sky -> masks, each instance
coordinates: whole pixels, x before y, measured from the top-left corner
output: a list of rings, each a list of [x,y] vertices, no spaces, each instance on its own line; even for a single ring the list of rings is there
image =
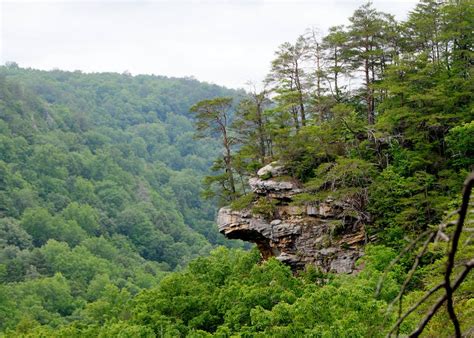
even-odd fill
[[[152,74],[179,77],[194,77],[199,80],[235,88],[245,88],[249,82],[260,83],[268,72],[276,49],[282,42],[292,42],[308,28],[313,27],[323,32],[333,25],[348,24],[348,17],[365,1],[361,0],[188,0],[151,0],[146,1],[118,0],[85,0],[81,1],[55,0],[46,1],[0,0],[0,64],[10,61],[16,62],[22,67],[45,69],[80,70],[86,72],[129,72],[133,74]],[[398,19],[404,19],[418,1],[412,0],[374,0],[373,5],[379,10],[393,14]]]

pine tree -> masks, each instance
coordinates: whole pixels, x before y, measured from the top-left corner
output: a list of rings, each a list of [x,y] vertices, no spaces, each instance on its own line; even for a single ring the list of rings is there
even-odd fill
[[[236,186],[233,172],[232,161],[232,153],[231,149],[237,140],[230,134],[229,129],[230,123],[229,116],[229,112],[232,106],[232,98],[226,97],[222,97],[200,101],[191,107],[190,111],[196,114],[196,138],[203,138],[209,136],[215,136],[219,137],[222,143],[224,153],[222,161],[216,161],[216,168],[223,168],[226,174],[221,178],[225,179],[221,183],[223,189],[230,200],[234,199],[236,195]]]
[[[303,68],[303,64],[309,51],[304,37],[299,37],[294,45],[287,42],[281,45],[276,53],[276,59],[272,61],[272,66],[271,71],[267,78],[267,83],[274,85],[275,91],[279,94],[281,103],[290,111],[293,119],[294,126],[297,130],[302,126],[306,125],[306,116],[305,105],[307,94],[306,73]]]
[[[314,29],[310,29],[305,35],[306,42],[309,48],[308,59],[311,63],[311,68],[315,68],[309,75],[309,79],[312,84],[311,93],[309,101],[314,112],[314,119],[317,124],[321,125],[327,114],[327,100],[326,93],[328,92],[327,83],[327,77],[328,71],[327,63],[325,58],[323,40],[320,33]]]
[[[441,35],[443,20],[441,13],[441,2],[434,0],[421,0],[410,14],[408,19],[404,26],[404,40],[406,52],[417,53],[427,53],[432,63],[439,63],[442,58],[442,54],[446,51],[447,45],[442,46]]]
[[[325,56],[328,66],[328,71],[327,78],[332,95],[337,102],[341,102],[343,96],[342,91],[343,87],[340,82],[350,73],[349,52],[348,45],[349,41],[349,37],[343,26],[334,26],[329,29],[328,33],[323,40],[323,48],[325,51]]]
[[[250,158],[251,162],[255,163],[259,166],[264,165],[268,158],[272,156],[272,140],[268,130],[268,118],[266,110],[269,106],[271,102],[268,97],[268,93],[265,89],[259,92],[255,89],[240,101],[235,113],[235,117],[232,126],[235,131],[239,136],[239,140],[242,144],[239,154],[244,157]]]
[[[353,15],[349,19],[351,23],[349,27],[350,45],[354,69],[362,71],[364,75],[364,87],[363,94],[367,111],[367,120],[370,125],[375,123],[375,106],[374,83],[381,75],[381,57],[384,53],[383,49],[382,32],[384,25],[384,21],[387,16],[382,13],[375,10],[369,1],[355,11]]]

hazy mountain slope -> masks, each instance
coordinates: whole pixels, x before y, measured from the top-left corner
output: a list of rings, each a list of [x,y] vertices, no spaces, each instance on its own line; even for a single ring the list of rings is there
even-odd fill
[[[17,308],[37,306],[36,320],[50,322],[68,316],[85,301],[94,300],[91,289],[97,284],[123,287],[132,293],[157,283],[162,272],[183,265],[191,258],[208,252],[213,244],[223,241],[214,225],[215,207],[200,198],[200,182],[217,150],[215,140],[197,141],[193,139],[193,124],[187,108],[196,100],[221,95],[238,95],[235,91],[189,79],[170,79],[162,77],[109,74],[86,74],[57,71],[50,72],[1,67],[0,76],[0,282],[5,283],[18,282],[3,290],[7,298],[20,300]],[[1,318],[2,325],[8,325],[8,318]]]

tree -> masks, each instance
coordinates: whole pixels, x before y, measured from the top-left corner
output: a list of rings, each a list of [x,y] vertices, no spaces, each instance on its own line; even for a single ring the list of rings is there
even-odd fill
[[[32,248],[32,239],[30,235],[22,228],[20,226],[16,220],[12,218],[0,218],[0,248],[8,246],[8,245],[15,246],[21,249]]]
[[[349,27],[350,45],[353,63],[353,67],[362,71],[364,75],[364,90],[363,94],[367,111],[367,120],[370,125],[375,124],[375,107],[374,84],[376,80],[380,77],[380,61],[383,54],[382,41],[382,31],[384,19],[386,15],[375,10],[372,6],[371,1],[358,8],[349,19],[351,23]]]
[[[254,88],[245,98],[240,101],[235,113],[235,119],[232,124],[232,127],[238,135],[240,143],[244,144],[238,154],[244,154],[244,157],[249,156],[260,165],[264,165],[268,157],[272,155],[272,140],[268,130],[269,126],[266,110],[269,106],[271,102],[268,96],[269,92],[265,89],[259,92]]]
[[[237,191],[233,172],[232,161],[232,146],[236,143],[236,139],[229,132],[230,118],[229,113],[232,106],[233,99],[229,97],[220,97],[201,101],[197,103],[190,108],[190,111],[196,114],[196,138],[204,138],[207,136],[216,136],[220,138],[224,150],[223,161],[225,173],[225,178],[228,184],[228,187],[224,186],[224,190],[230,190],[226,194],[230,200],[233,200],[236,196]]]
[[[325,95],[329,90],[327,87],[328,63],[325,57],[324,40],[319,31],[313,28],[313,29],[308,30],[304,36],[309,50],[307,57],[308,61],[314,64],[314,71],[310,72],[309,77],[309,81],[314,84],[311,89],[311,93],[310,97],[311,107],[315,114],[314,119],[320,126],[327,117],[327,96]]]
[[[323,48],[325,52],[325,58],[328,64],[328,73],[327,78],[332,95],[337,102],[340,102],[342,98],[341,87],[342,89],[340,82],[343,77],[349,74],[348,42],[349,36],[345,30],[344,26],[334,26],[329,28],[329,32],[323,39]]]
[[[305,103],[307,96],[306,74],[303,68],[303,62],[307,57],[309,49],[304,38],[301,35],[294,44],[287,42],[281,45],[276,53],[276,59],[272,61],[272,66],[271,71],[266,80],[267,83],[274,84],[277,92],[280,96],[283,105],[290,110],[293,118],[294,125],[297,130],[302,126],[306,125],[306,120]]]
[[[434,0],[421,0],[410,14],[408,19],[404,26],[405,37],[404,41],[407,52],[418,53],[427,52],[430,60],[434,63],[437,63],[441,61],[443,52],[447,46],[442,47],[441,43],[442,27],[441,2]]]
[[[472,76],[472,70],[473,66],[472,59],[472,51],[474,47],[474,38],[472,32],[472,23],[474,19],[474,7],[471,0],[460,0],[456,1],[449,1],[441,9],[443,20],[442,39],[446,50],[444,54],[445,63],[451,75],[456,75],[453,77],[460,77],[466,85]],[[469,87],[463,86],[460,94],[464,97],[469,91]],[[451,84],[456,86],[456,79]]]
[[[79,226],[83,229],[89,234],[93,236],[98,234],[100,229],[99,224],[99,216],[97,210],[87,204],[82,205],[76,202],[72,202],[62,212],[64,219],[70,221],[76,221]]]

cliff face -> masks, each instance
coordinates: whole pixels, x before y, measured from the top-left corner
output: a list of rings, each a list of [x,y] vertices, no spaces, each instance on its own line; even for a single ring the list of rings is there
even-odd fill
[[[294,197],[303,192],[298,183],[284,177],[285,169],[274,163],[259,170],[257,177],[248,180],[255,197],[253,201],[247,208],[240,210],[233,210],[229,207],[220,208],[218,215],[218,221],[219,231],[231,239],[238,239],[256,243],[264,260],[274,256],[279,260],[290,265],[295,270],[302,269],[306,264],[311,264],[326,272],[345,273],[352,273],[355,268],[355,262],[362,254],[362,246],[364,239],[363,227],[361,222],[346,212],[350,205],[349,201],[339,201],[331,199],[327,199],[318,203],[294,205]]]

